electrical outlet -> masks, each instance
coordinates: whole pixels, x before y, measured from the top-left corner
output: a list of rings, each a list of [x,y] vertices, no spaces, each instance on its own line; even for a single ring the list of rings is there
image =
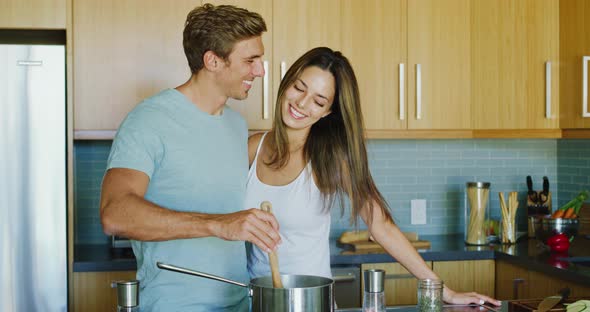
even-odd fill
[[[416,200],[411,200],[411,224],[414,225],[426,224],[426,200],[424,199],[414,199]]]

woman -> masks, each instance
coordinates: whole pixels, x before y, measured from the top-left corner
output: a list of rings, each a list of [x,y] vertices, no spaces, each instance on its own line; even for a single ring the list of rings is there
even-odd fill
[[[247,188],[246,207],[256,207],[265,199],[273,203],[273,212],[280,225],[282,243],[277,250],[281,274],[304,274],[330,277],[329,248],[330,209],[334,201],[348,199],[351,207],[351,219],[355,226],[359,216],[363,219],[375,240],[417,278],[437,278],[392,220],[387,203],[376,187],[369,171],[365,145],[358,87],[351,65],[343,55],[328,48],[323,47],[310,50],[298,59],[287,72],[279,87],[273,127],[270,132],[251,136],[248,143],[250,166]],[[252,278],[270,273],[266,252],[249,245],[248,268]],[[443,299],[449,303],[460,304],[489,302],[498,305],[500,301],[475,293],[457,293],[445,286]]]

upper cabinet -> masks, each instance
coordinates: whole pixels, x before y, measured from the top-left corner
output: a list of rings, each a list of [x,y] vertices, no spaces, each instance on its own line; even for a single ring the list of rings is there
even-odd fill
[[[249,91],[248,98],[240,101],[232,99],[229,99],[227,103],[231,108],[241,113],[243,117],[247,120],[248,126],[250,130],[259,130],[270,129],[274,112],[273,91],[273,83],[277,78],[272,69],[273,59],[272,43],[273,33],[273,5],[272,0],[216,0],[204,2],[216,5],[226,4],[238,6],[260,14],[263,18],[267,26],[267,31],[262,36],[265,52],[263,59],[265,70],[265,77],[255,79],[252,87]]]
[[[587,101],[588,97],[588,79],[584,82],[584,66],[588,71],[588,60],[584,61],[584,56],[590,56],[590,3],[586,0],[569,0],[560,2],[560,48],[561,70],[560,77],[561,81],[560,85],[561,89],[561,116],[560,125],[562,129],[590,128],[590,108]],[[586,97],[583,96],[585,90]]]
[[[342,34],[342,52],[350,61],[354,69],[359,86],[365,127],[369,130],[398,130],[407,128],[407,110],[405,104],[406,82],[407,44],[407,25],[406,20],[407,5],[406,0],[372,0],[366,1],[348,0],[342,2]]]
[[[182,33],[187,13],[202,2],[193,0],[177,0],[172,6],[166,1],[127,0],[123,1],[111,0],[98,1],[88,0],[78,0],[73,2],[73,32],[74,130],[81,131],[110,130],[114,132],[125,117],[140,101],[166,88],[174,87],[183,83],[190,78],[190,72],[182,46]]]
[[[180,85],[191,76],[182,47],[182,32],[187,13],[202,2],[189,0],[177,2],[172,7],[168,2],[154,0],[147,2],[138,0],[120,1],[80,1],[74,2],[74,72],[75,128],[78,138],[111,137],[127,113],[139,102],[163,89]],[[223,0],[213,0],[213,4],[233,4],[261,14],[265,20],[268,30],[262,37],[265,48],[264,63],[266,73],[262,79],[256,79],[247,99],[240,101],[230,99],[227,104],[242,114],[246,119],[250,130],[262,130],[271,128],[278,87],[283,74],[293,62],[306,51],[317,46],[327,46],[338,50],[340,46],[340,13],[338,0],[321,1]]]
[[[325,46],[341,51],[352,62],[359,84],[365,126],[370,138],[561,137],[562,129],[590,128],[590,110],[582,107],[582,56],[590,56],[590,25],[586,25],[585,16],[590,17],[590,5],[584,0],[529,0],[513,1],[491,0],[304,0],[294,1],[272,0],[211,0],[215,4],[233,4],[260,13],[266,21],[268,30],[263,36],[265,76],[255,81],[248,98],[242,101],[229,100],[228,104],[246,118],[250,131],[271,129],[278,88],[282,77],[296,59],[311,48]],[[191,76],[182,47],[182,32],[187,13],[204,0],[179,0],[172,6],[164,0],[72,1],[72,20],[74,127],[77,133],[107,130],[105,138],[111,137],[127,113],[142,100],[164,89],[180,85]]]
[[[475,129],[559,129],[559,0],[537,0],[505,1],[473,0],[471,4],[472,15],[471,22],[471,63],[472,97],[471,101],[473,121],[471,126]]]
[[[471,129],[470,78],[470,0],[409,0],[408,6],[408,129]]]
[[[365,126],[370,131],[375,130],[434,129],[470,129],[470,29],[470,0],[451,0],[441,1],[431,0],[357,1],[342,1],[342,11],[343,53],[350,58],[359,81]]]
[[[273,84],[273,103],[275,103],[280,82],[286,71],[299,57],[309,50],[316,47],[325,46],[338,51],[341,45],[340,38],[341,30],[339,26],[341,17],[340,10],[340,0],[299,0],[295,1],[273,0],[273,7],[272,40],[273,62],[272,68],[274,77]]]
[[[0,28],[25,29],[66,29],[66,0],[2,0],[0,3]]]

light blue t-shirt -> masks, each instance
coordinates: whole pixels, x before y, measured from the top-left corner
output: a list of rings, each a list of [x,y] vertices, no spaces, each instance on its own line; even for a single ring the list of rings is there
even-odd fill
[[[167,89],[143,101],[130,113],[119,128],[110,152],[107,168],[129,168],[145,172],[150,179],[145,199],[171,210],[221,214],[239,211],[243,205],[248,168],[247,139],[247,125],[239,114],[225,106],[222,116],[214,116],[201,111],[176,89]],[[227,241],[213,237],[157,242],[131,241],[137,261],[137,278],[140,282],[140,308],[142,312],[163,311],[248,311],[247,288],[208,279],[162,270],[155,266],[158,261],[224,277],[247,284],[248,279],[244,241]],[[139,214],[129,218],[142,218]]]

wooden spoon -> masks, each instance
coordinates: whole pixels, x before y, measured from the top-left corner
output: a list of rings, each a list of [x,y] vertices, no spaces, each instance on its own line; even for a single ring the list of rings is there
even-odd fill
[[[273,251],[268,252],[268,253],[271,270],[273,285],[274,288],[283,288],[283,286],[280,275],[278,262],[278,258],[275,252]],[[261,204],[261,210],[271,213],[272,213],[272,205],[271,203],[267,201],[263,201]]]

